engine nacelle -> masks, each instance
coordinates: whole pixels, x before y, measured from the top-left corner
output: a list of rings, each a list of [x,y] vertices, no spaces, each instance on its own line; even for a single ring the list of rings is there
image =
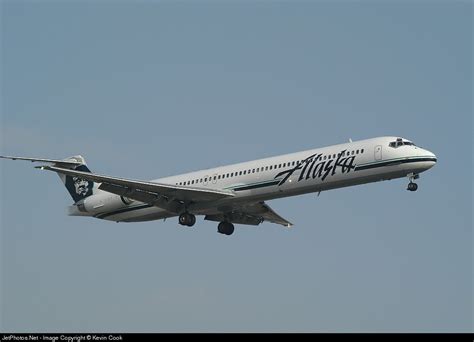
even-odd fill
[[[86,198],[69,207],[69,215],[74,216],[92,216],[97,214],[109,212],[123,208],[132,204],[134,200],[121,196],[113,194],[107,193],[101,193],[99,194],[93,195]]]

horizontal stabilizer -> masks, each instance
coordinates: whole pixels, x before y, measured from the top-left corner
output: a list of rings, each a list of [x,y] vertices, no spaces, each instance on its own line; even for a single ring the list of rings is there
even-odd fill
[[[81,161],[76,160],[72,159],[60,160],[52,159],[32,158],[23,157],[5,156],[0,156],[0,158],[5,159],[15,160],[19,160],[35,162],[39,162],[59,164],[67,165],[72,166],[77,166],[83,164],[83,162]]]

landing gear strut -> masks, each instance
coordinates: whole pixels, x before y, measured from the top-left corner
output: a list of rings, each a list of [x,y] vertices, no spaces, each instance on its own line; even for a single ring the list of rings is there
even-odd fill
[[[233,224],[229,222],[223,221],[224,222],[220,222],[218,226],[218,232],[225,235],[232,235],[234,231],[234,226]]]
[[[179,223],[184,226],[188,226],[191,227],[195,224],[196,220],[196,219],[195,215],[185,212],[186,213],[182,213],[179,217]]]
[[[417,190],[418,189],[418,185],[412,181],[415,180],[419,178],[419,175],[417,174],[409,174],[408,177],[410,182],[409,183],[407,189],[408,191],[412,191],[412,192]]]

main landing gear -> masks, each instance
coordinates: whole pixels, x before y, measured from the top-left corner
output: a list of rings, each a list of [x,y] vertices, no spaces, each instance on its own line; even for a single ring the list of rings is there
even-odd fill
[[[409,174],[408,177],[410,182],[409,183],[407,189],[408,191],[412,191],[412,192],[417,190],[418,189],[418,185],[412,181],[415,180],[419,178],[419,175],[417,174]]]
[[[195,224],[196,220],[196,219],[195,215],[185,212],[186,213],[182,213],[179,217],[179,223],[184,226],[188,226],[191,227]]]
[[[218,232],[225,235],[232,235],[234,231],[234,226],[233,224],[229,222],[223,221],[224,222],[220,222],[218,226]]]
[[[191,227],[195,224],[196,220],[196,216],[187,212],[185,212],[179,215],[179,223],[184,226],[187,226]],[[225,235],[232,235],[234,231],[234,226],[231,222],[223,221],[218,224],[218,232]]]

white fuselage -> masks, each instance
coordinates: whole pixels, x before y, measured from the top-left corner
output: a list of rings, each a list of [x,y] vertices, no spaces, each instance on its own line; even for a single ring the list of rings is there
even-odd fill
[[[436,162],[436,157],[433,153],[414,145],[408,140],[395,137],[381,137],[320,148],[289,154],[219,167],[153,180],[159,183],[195,187],[233,190],[235,197],[196,204],[190,203],[187,210],[196,215],[215,215],[223,212],[239,203],[243,205],[256,202],[355,185],[409,176],[416,175],[432,167]],[[70,206],[70,215],[89,216],[119,222],[131,222],[155,220],[175,216],[179,214],[154,206],[96,189],[93,195],[85,199],[81,212],[76,205]]]

